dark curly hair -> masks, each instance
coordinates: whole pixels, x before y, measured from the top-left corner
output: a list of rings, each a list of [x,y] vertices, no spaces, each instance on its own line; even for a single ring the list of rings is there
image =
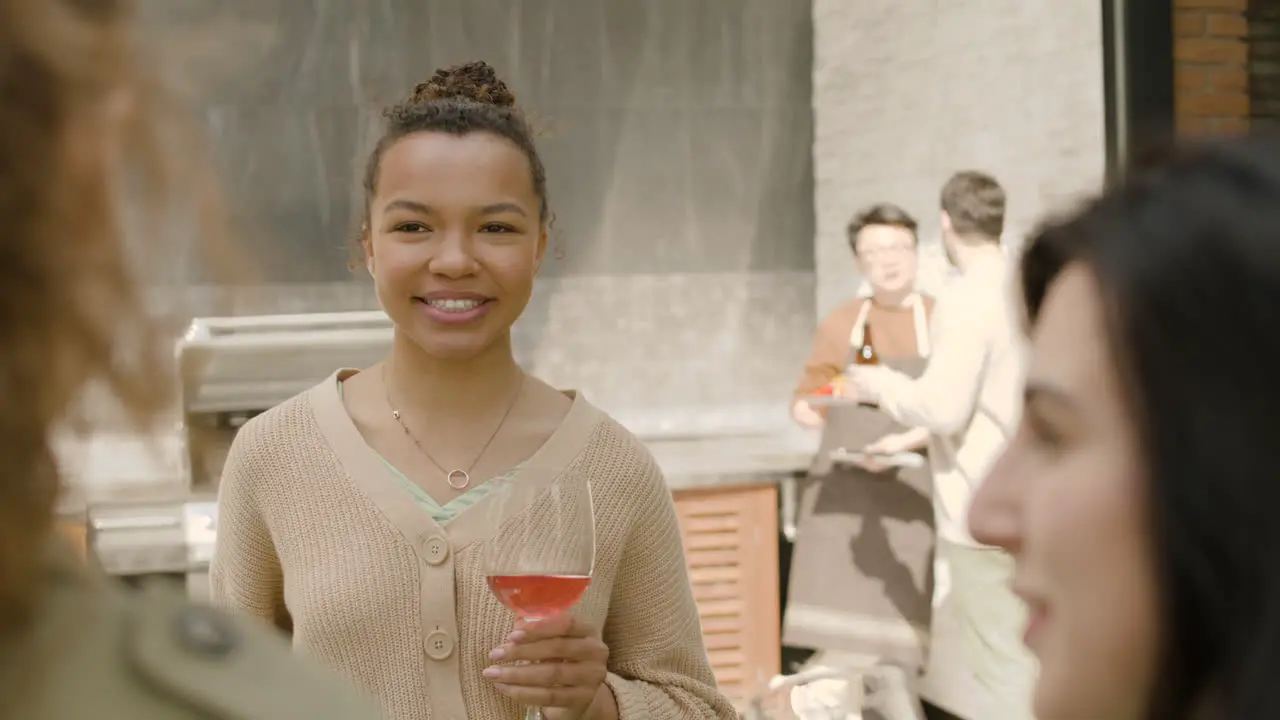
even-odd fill
[[[550,221],[545,169],[534,142],[535,134],[525,114],[516,104],[515,95],[486,62],[476,61],[435,71],[428,81],[418,84],[408,100],[383,110],[387,128],[369,157],[363,178],[364,202],[363,227],[368,227],[370,202],[376,193],[381,158],[389,147],[407,135],[419,132],[441,132],[459,136],[486,131],[515,143],[528,159],[534,191],[540,201],[540,218],[544,223]]]

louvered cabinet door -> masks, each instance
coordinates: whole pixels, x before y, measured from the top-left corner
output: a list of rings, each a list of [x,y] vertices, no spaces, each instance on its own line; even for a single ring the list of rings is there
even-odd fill
[[[686,552],[686,557],[695,598],[699,607],[704,639],[721,691],[739,705],[762,688],[780,669],[780,632],[776,485],[767,485],[676,491],[674,498]]]

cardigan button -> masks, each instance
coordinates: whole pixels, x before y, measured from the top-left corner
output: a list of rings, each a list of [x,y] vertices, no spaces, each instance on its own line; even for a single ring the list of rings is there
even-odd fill
[[[432,565],[440,565],[447,559],[449,552],[449,544],[445,539],[437,536],[432,536],[424,544],[424,556],[426,561]]]
[[[446,632],[442,630],[436,630],[427,635],[424,642],[426,655],[432,659],[438,661],[446,660],[452,654],[454,647],[454,642],[451,636]]]

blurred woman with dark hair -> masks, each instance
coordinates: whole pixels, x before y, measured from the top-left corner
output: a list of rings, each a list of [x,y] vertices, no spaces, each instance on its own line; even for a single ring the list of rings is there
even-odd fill
[[[1022,257],[1022,282],[1032,350],[1021,425],[975,501],[968,521],[975,539],[1005,548],[1018,559],[1014,586],[1031,610],[1025,640],[1042,662],[1034,703],[1039,720],[1115,719],[1250,719],[1278,716],[1274,679],[1280,674],[1280,483],[1280,446],[1275,440],[1280,374],[1280,143],[1253,137],[1185,147],[1135,169],[1129,177],[1074,214],[1042,227]]]
[[[172,344],[150,323],[129,251],[139,250],[125,231],[121,208],[152,238],[171,240],[178,234],[166,219],[195,220],[203,236],[218,235],[207,178],[191,161],[190,147],[170,146],[183,128],[164,115],[174,109],[148,81],[130,33],[131,4],[123,0],[0,0],[0,214],[7,224],[0,248],[0,503],[0,717],[26,720],[251,718],[338,719],[377,717],[369,705],[324,673],[293,660],[288,645],[252,621],[232,619],[159,592],[136,595],[89,571],[71,549],[56,541],[52,517],[61,479],[52,443],[55,427],[87,424],[80,407],[87,385],[103,385],[132,424],[145,428],[168,404]],[[131,193],[125,197],[117,180],[128,177]]]

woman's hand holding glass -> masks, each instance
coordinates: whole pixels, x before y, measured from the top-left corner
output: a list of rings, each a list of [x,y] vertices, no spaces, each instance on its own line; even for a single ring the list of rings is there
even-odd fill
[[[537,621],[519,620],[505,642],[490,654],[491,661],[505,665],[489,667],[483,673],[500,691],[523,705],[541,707],[547,720],[575,720],[613,715],[613,713],[592,711],[612,702],[611,694],[604,682],[607,675],[608,648],[600,639],[598,629],[566,613],[550,619]]]
[[[494,535],[485,543],[483,561],[487,582],[495,597],[518,617],[513,630],[489,656],[494,663],[482,673],[500,692],[526,706],[525,720],[593,720],[617,716],[611,692],[603,684],[609,654],[597,628],[569,613],[588,589],[594,565],[595,541],[594,513],[590,484],[586,479],[562,478],[545,486],[535,471],[523,470],[502,484],[489,503]]]

